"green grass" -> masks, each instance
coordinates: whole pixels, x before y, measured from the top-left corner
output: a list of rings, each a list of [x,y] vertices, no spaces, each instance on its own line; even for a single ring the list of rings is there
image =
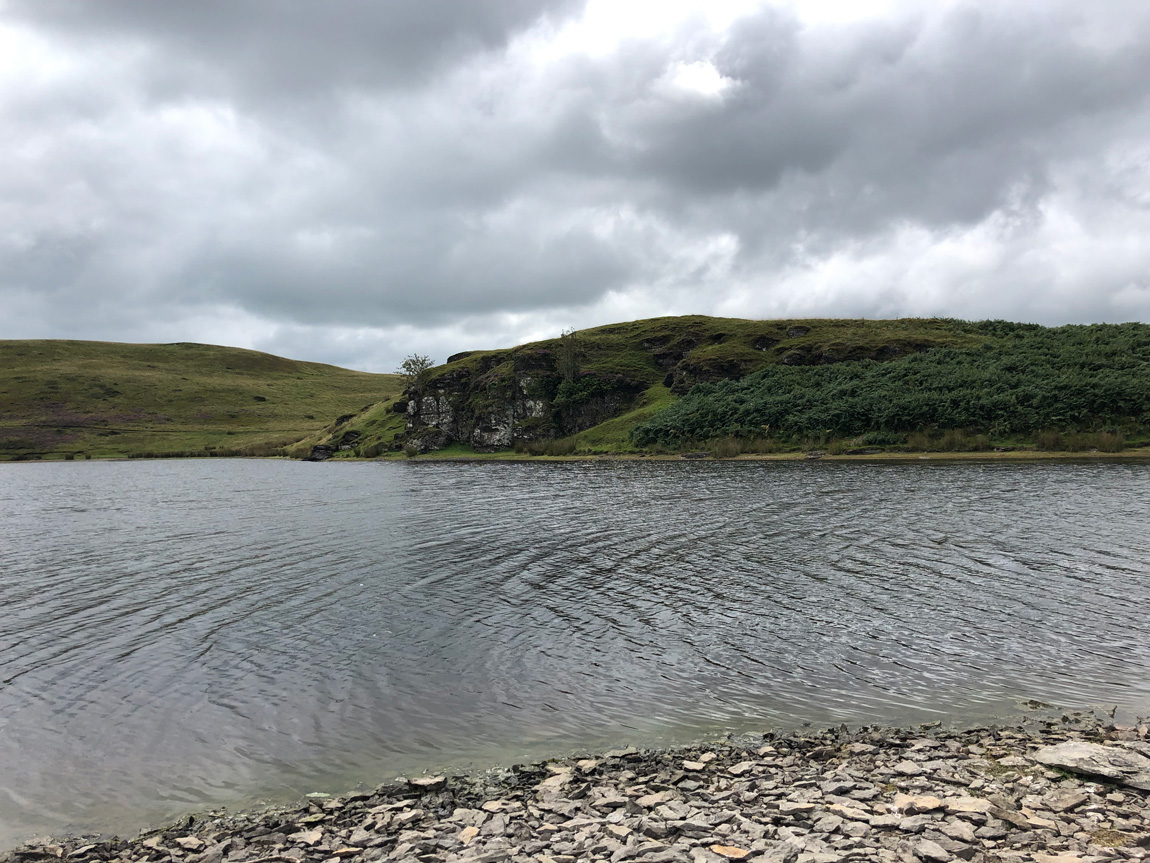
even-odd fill
[[[273,455],[330,425],[335,419],[399,393],[399,376],[363,373],[317,363],[301,362],[249,350],[186,343],[154,345],[52,340],[0,341],[0,458],[116,457],[181,455]]]
[[[886,452],[984,453],[996,449],[1041,449],[1065,452],[1127,452],[1150,445],[1150,326],[1135,324],[1047,329],[1035,325],[938,319],[861,320],[835,319],[762,321],[683,315],[593,327],[574,334],[578,374],[565,380],[559,369],[560,338],[505,349],[472,351],[430,371],[428,389],[449,399],[458,416],[472,419],[505,409],[515,393],[543,404],[542,414],[522,425],[516,447],[522,455],[621,455],[706,450],[720,457],[777,455],[821,448],[833,456],[876,446]],[[340,448],[335,458],[402,457],[407,406],[397,375],[375,375],[237,349],[190,344],[138,345],[65,341],[0,341],[0,459],[193,455],[305,455],[318,443]],[[506,457],[511,453],[480,454],[464,444],[454,444],[437,457]]]
[[[647,319],[586,329],[576,332],[580,372],[599,375],[622,376],[649,386],[663,381],[668,373],[681,365],[683,373],[714,380],[741,376],[780,362],[814,364],[845,359],[891,358],[935,347],[975,347],[988,339],[970,323],[947,319],[908,319],[886,320],[836,319],[757,320],[718,318],[698,315]],[[430,380],[465,375],[471,379],[508,377],[517,369],[534,366],[554,372],[554,357],[561,341],[557,338],[506,349],[472,351],[456,361],[434,368]]]
[[[660,383],[654,385],[640,395],[632,409],[627,412],[593,427],[574,436],[575,452],[601,454],[634,452],[638,450],[629,439],[630,431],[638,424],[646,421],[673,403],[675,398],[667,387]]]
[[[402,447],[397,441],[405,430],[406,415],[393,409],[399,397],[393,395],[358,412],[343,423],[332,423],[299,440],[287,448],[286,455],[302,458],[307,455],[316,444],[337,445],[346,441],[351,448],[335,452],[334,458],[377,458]]]

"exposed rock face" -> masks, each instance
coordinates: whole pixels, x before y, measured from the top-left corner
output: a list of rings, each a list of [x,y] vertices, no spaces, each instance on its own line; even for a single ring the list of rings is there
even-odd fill
[[[406,413],[409,438],[429,439],[426,430],[434,428],[445,435],[444,445],[452,440],[466,442],[481,452],[512,447],[515,442],[548,439],[592,427],[624,410],[647,385],[642,382],[628,380],[618,375],[583,375],[566,389],[555,368],[555,357],[547,350],[524,350],[483,357],[479,363],[450,370],[432,381],[421,394],[409,394]]]
[[[451,442],[451,437],[445,432],[435,427],[421,427],[414,433],[408,436],[405,446],[420,454],[442,449]]]
[[[132,841],[44,841],[14,851],[8,858],[16,863],[54,859],[132,863],[320,863],[398,861],[426,863],[623,863],[721,863],[731,859],[768,863],[1094,863],[1145,859],[1150,852],[1150,793],[1069,779],[1040,765],[1035,750],[1067,739],[1144,741],[1150,729],[1106,727],[1085,719],[953,732],[931,729],[832,729],[789,736],[750,737],[670,750],[615,750],[594,758],[576,758],[524,766],[479,778],[427,776],[340,798],[311,794],[306,804],[282,810],[229,817],[216,814],[196,818]]]
[[[685,318],[650,322],[638,330],[627,324],[596,328],[586,342],[553,340],[501,351],[467,351],[453,355],[418,392],[407,391],[405,405],[408,435],[424,438],[423,429],[436,428],[450,440],[468,443],[480,451],[506,448],[518,443],[567,436],[592,427],[631,408],[637,395],[659,382],[680,396],[697,384],[741,378],[769,364],[817,365],[864,359],[886,360],[931,347],[926,341],[895,337],[886,343],[845,333],[820,335],[809,326],[764,322],[748,331],[745,322]]]

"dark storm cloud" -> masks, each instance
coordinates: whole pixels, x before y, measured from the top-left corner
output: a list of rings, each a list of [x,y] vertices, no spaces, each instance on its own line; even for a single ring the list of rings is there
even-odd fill
[[[9,156],[0,167],[0,299],[10,311],[0,337],[67,335],[92,338],[237,340],[299,355],[390,368],[412,343],[436,354],[551,334],[564,326],[665,313],[1006,316],[1055,322],[1150,316],[1150,104],[1150,9],[1135,3],[904,3],[883,17],[815,24],[767,5],[716,31],[690,16],[658,33],[590,48],[562,47],[584,10],[574,2],[234,2],[170,3],[29,1],[0,5],[0,32],[16,58],[0,76],[0,142]]]
[[[487,0],[461,3],[454,0],[389,0],[385,4],[366,0],[259,0],[197,0],[191,3],[158,3],[147,0],[38,0],[7,5],[6,14],[81,45],[94,43],[138,44],[148,51],[152,85],[159,98],[192,91],[237,95],[258,103],[261,99],[297,98],[311,94],[331,95],[346,90],[406,86],[475,52],[502,48],[511,36],[546,15],[560,17],[576,8],[576,0]]]

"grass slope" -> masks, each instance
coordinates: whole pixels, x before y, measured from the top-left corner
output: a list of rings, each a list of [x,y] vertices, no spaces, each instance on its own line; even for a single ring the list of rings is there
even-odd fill
[[[716,380],[743,376],[771,364],[810,365],[864,358],[887,359],[937,347],[975,347],[987,338],[967,322],[945,319],[909,319],[887,320],[831,319],[755,320],[695,316],[651,318],[577,331],[576,338],[580,373],[608,376],[620,375],[650,385],[664,381],[669,373],[673,379],[700,378]],[[560,350],[558,337],[505,350],[464,352],[432,370],[432,379],[467,368],[477,375],[511,372],[516,356],[542,353],[554,355]]]
[[[268,455],[322,429],[338,418],[400,392],[401,380],[398,375],[370,374],[318,363],[300,362],[250,350],[186,343],[155,345],[53,340],[0,341],[0,458],[73,456],[114,457],[149,455]]]

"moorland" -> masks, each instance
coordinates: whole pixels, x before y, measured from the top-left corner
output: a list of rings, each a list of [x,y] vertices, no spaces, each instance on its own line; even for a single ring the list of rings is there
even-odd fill
[[[692,455],[789,457],[808,453],[878,457],[920,452],[1141,454],[1150,444],[1150,325],[1135,323],[1048,327],[1022,323],[944,319],[851,320],[847,319],[756,320],[685,316],[641,320],[586,329],[507,349],[464,351],[413,376],[372,374],[237,349],[193,344],[137,345],[68,341],[0,341],[0,459],[246,455],[333,458],[551,457]]]

